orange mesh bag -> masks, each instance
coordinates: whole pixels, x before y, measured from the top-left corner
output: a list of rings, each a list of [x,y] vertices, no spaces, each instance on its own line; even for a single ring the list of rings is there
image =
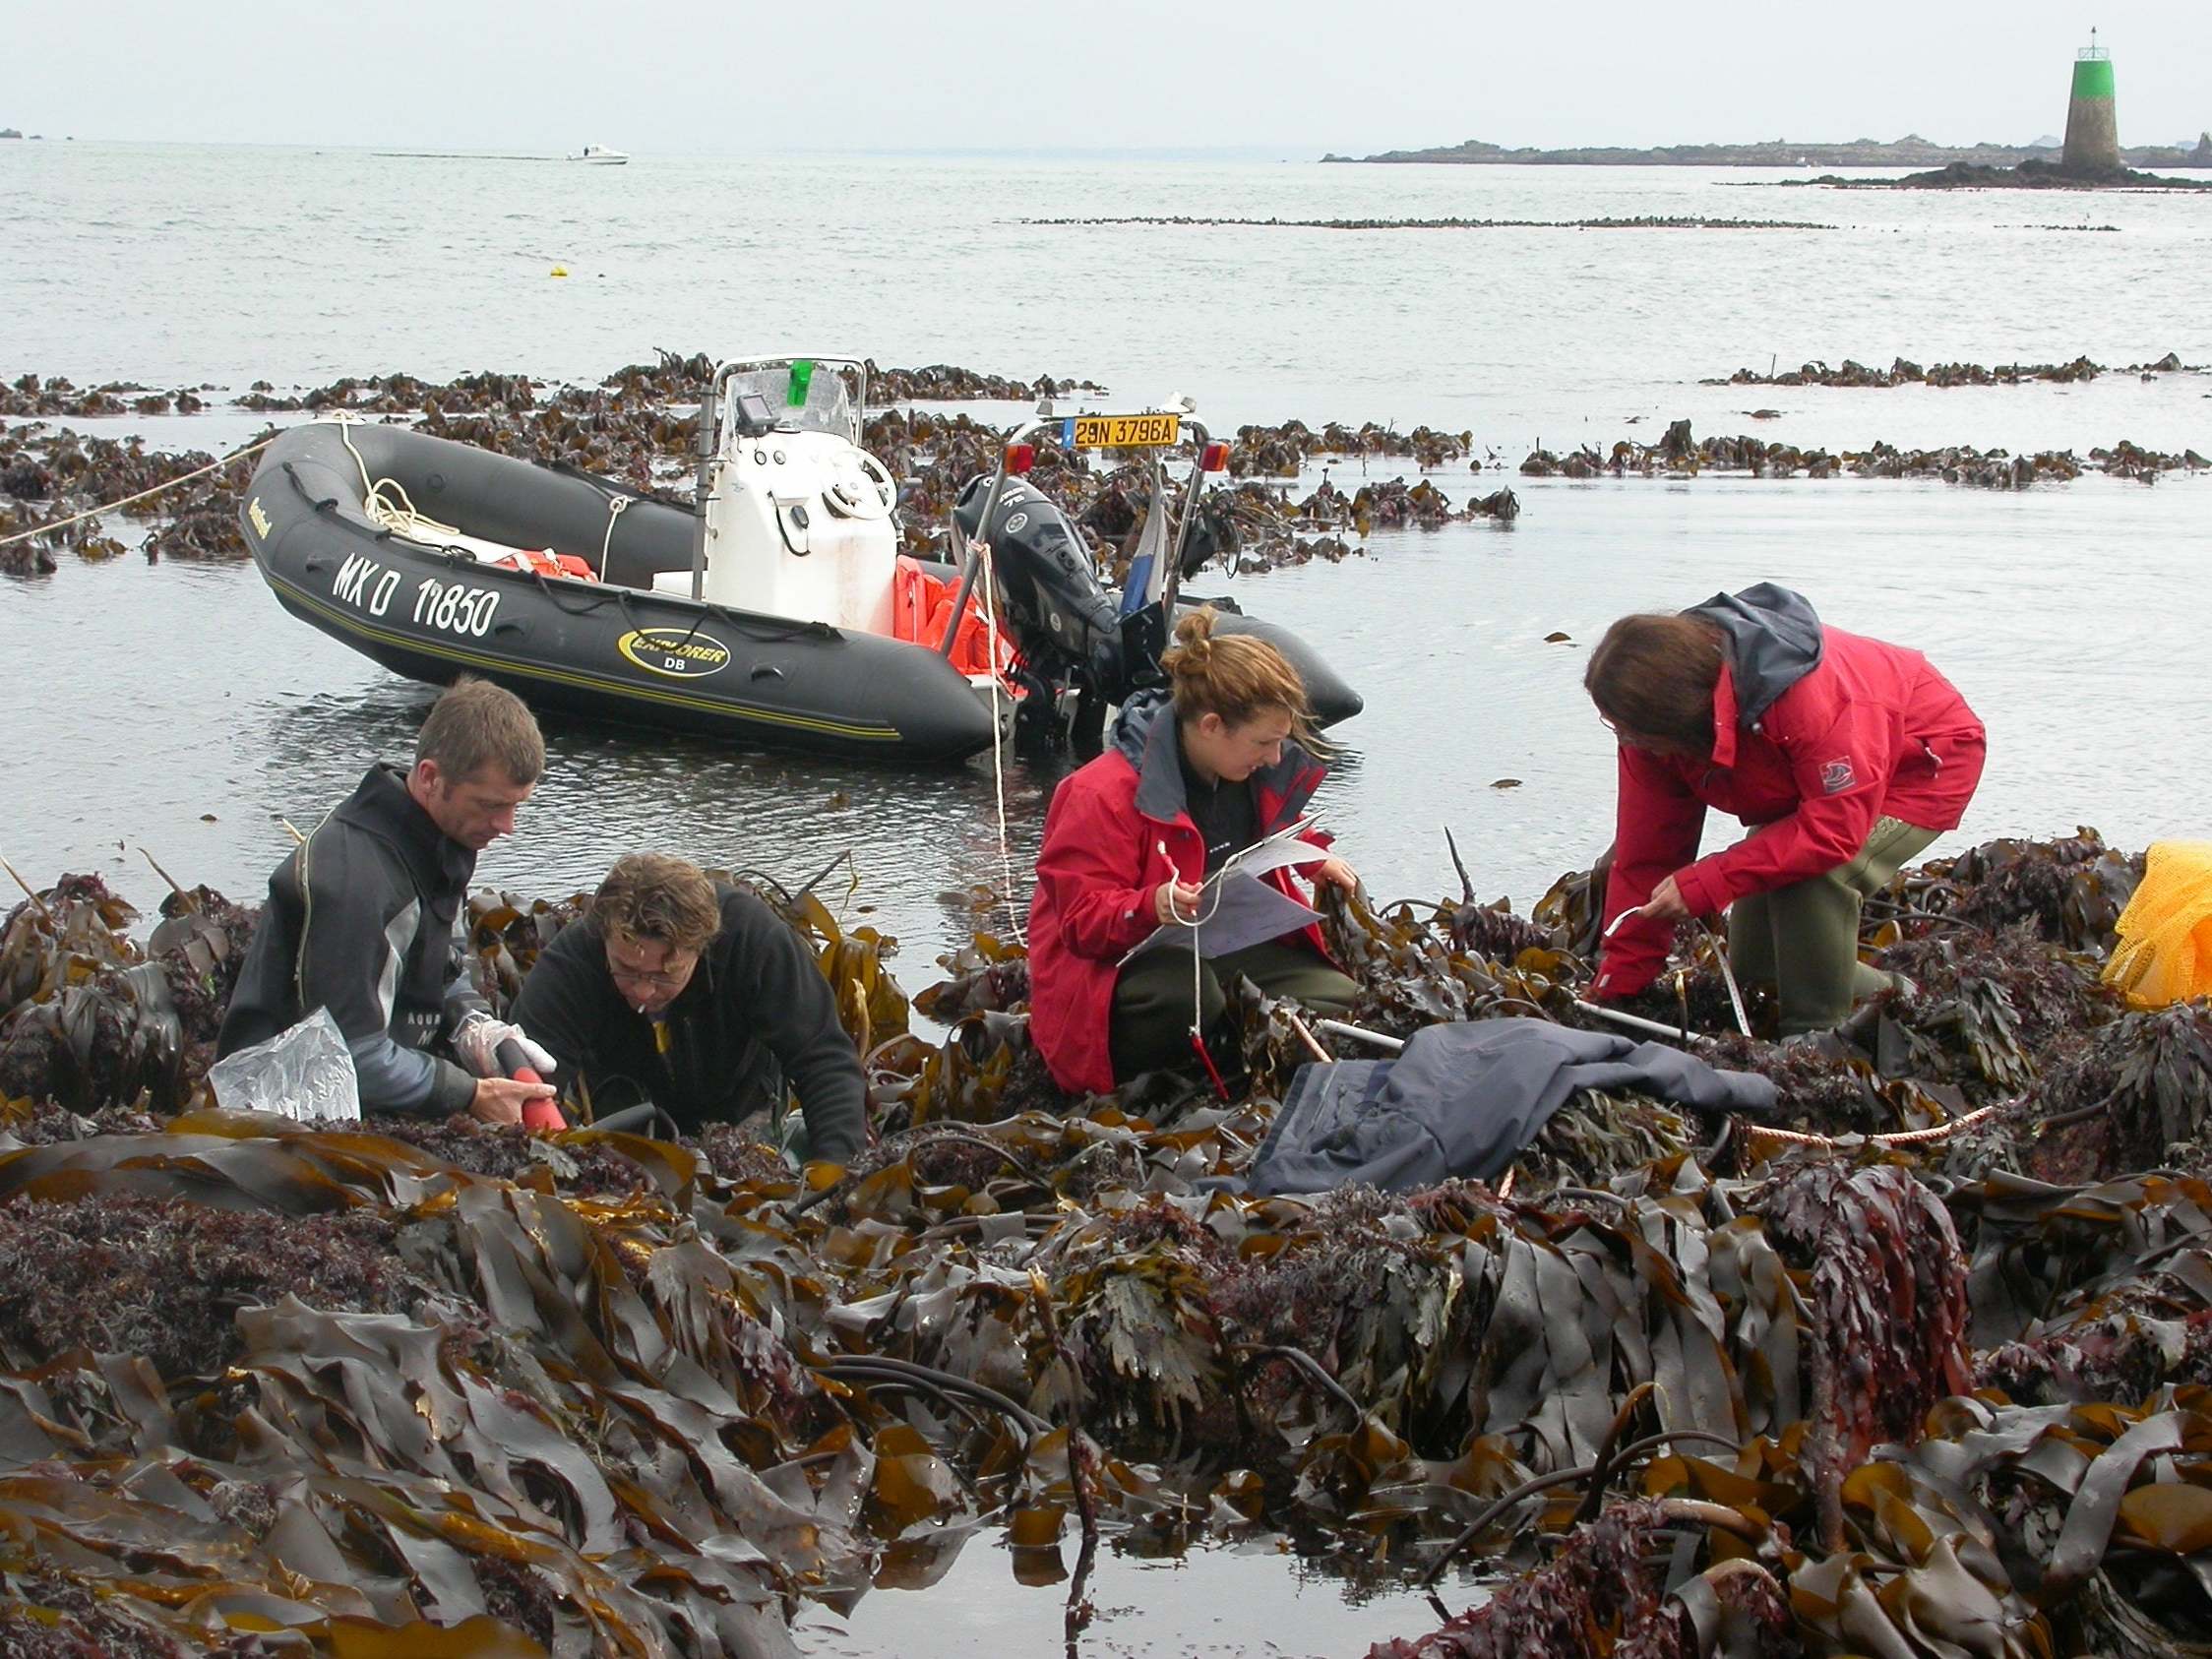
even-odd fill
[[[2212,841],[2154,842],[2147,851],[2145,874],[2117,924],[2120,942],[2104,973],[2105,982],[2120,990],[2132,1007],[2152,1009],[2212,994]]]

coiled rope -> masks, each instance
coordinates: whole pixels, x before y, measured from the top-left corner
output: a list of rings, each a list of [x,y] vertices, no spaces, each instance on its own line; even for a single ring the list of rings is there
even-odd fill
[[[428,517],[415,508],[402,485],[391,477],[372,479],[364,459],[352,443],[347,429],[355,417],[342,413],[333,417],[345,446],[359,468],[364,488],[363,509],[376,523],[397,536],[430,545],[452,547],[475,557],[473,550],[456,547],[453,539],[466,534],[457,525],[448,524]],[[603,580],[611,548],[611,538],[621,515],[632,505],[633,497],[620,494],[606,495],[608,517],[596,571]]]
[[[415,509],[403,486],[391,477],[372,479],[364,458],[351,441],[349,429],[355,418],[342,413],[333,417],[344,446],[359,467],[364,490],[363,509],[374,522],[397,536],[434,545],[463,533],[458,526],[438,522]]]

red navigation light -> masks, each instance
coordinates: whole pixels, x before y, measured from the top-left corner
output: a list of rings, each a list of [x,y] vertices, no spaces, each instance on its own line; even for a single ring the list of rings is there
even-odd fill
[[[1217,441],[1207,444],[1201,452],[1199,463],[1201,472],[1210,473],[1226,470],[1230,448],[1229,443]]]
[[[1005,467],[1008,472],[1015,474],[1025,474],[1033,467],[1036,453],[1033,445],[1024,443],[1007,446],[1004,455]]]

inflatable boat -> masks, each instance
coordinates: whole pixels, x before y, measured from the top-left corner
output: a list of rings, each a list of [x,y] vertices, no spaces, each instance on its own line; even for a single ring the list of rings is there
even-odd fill
[[[240,508],[246,542],[273,594],[286,610],[399,674],[438,684],[471,672],[507,685],[533,705],[606,719],[720,735],[761,746],[913,764],[958,761],[999,741],[1020,700],[1060,691],[1020,665],[1030,646],[1002,597],[1022,583],[1017,546],[993,571],[1003,638],[986,628],[972,571],[898,554],[895,483],[860,445],[861,364],[832,358],[775,358],[721,365],[702,409],[698,509],[565,467],[523,461],[413,429],[347,419],[314,421],[288,430],[266,450]],[[1287,634],[1238,619],[1283,644],[1322,681],[1317,710],[1324,719],[1356,709],[1359,702]],[[1054,660],[1047,619],[1026,606],[1038,661]]]

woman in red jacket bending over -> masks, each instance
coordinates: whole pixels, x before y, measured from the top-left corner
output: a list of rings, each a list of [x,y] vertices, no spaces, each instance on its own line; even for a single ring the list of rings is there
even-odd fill
[[[1192,951],[1164,944],[1122,965],[1122,957],[1160,927],[1197,916],[1202,882],[1231,856],[1299,819],[1324,771],[1310,750],[1305,690],[1295,670],[1273,646],[1248,636],[1214,636],[1211,610],[1185,615],[1163,659],[1172,690],[1140,692],[1122,707],[1107,750],[1061,782],[1048,811],[1029,924],[1032,1037],[1058,1083],[1074,1092],[1105,1092],[1146,1070],[1193,1062],[1192,1026],[1210,1032],[1225,1008],[1222,987],[1240,976],[1322,1014],[1343,1014],[1357,987],[1326,958],[1314,928],[1198,963],[1196,1002]],[[1341,860],[1323,855],[1324,838],[1308,835],[1318,848],[1310,876],[1351,890],[1357,879]],[[1280,870],[1265,878],[1297,896]]]
[[[1961,817],[1984,768],[1985,728],[1958,693],[1920,653],[1822,625],[1802,594],[1764,583],[1678,614],[1624,616],[1609,629],[1589,662],[1584,686],[1620,744],[1617,834],[1603,919],[1609,929],[1626,911],[1638,911],[1605,939],[1592,994],[1603,1001],[1641,991],[1664,965],[1676,920],[1729,909],[1729,956],[1739,976],[1777,985],[1784,1037],[1838,1023],[1856,1000],[1896,982],[1858,960],[1860,904]],[[1706,806],[1730,811],[1754,829],[1747,839],[1700,859],[1697,855]]]

